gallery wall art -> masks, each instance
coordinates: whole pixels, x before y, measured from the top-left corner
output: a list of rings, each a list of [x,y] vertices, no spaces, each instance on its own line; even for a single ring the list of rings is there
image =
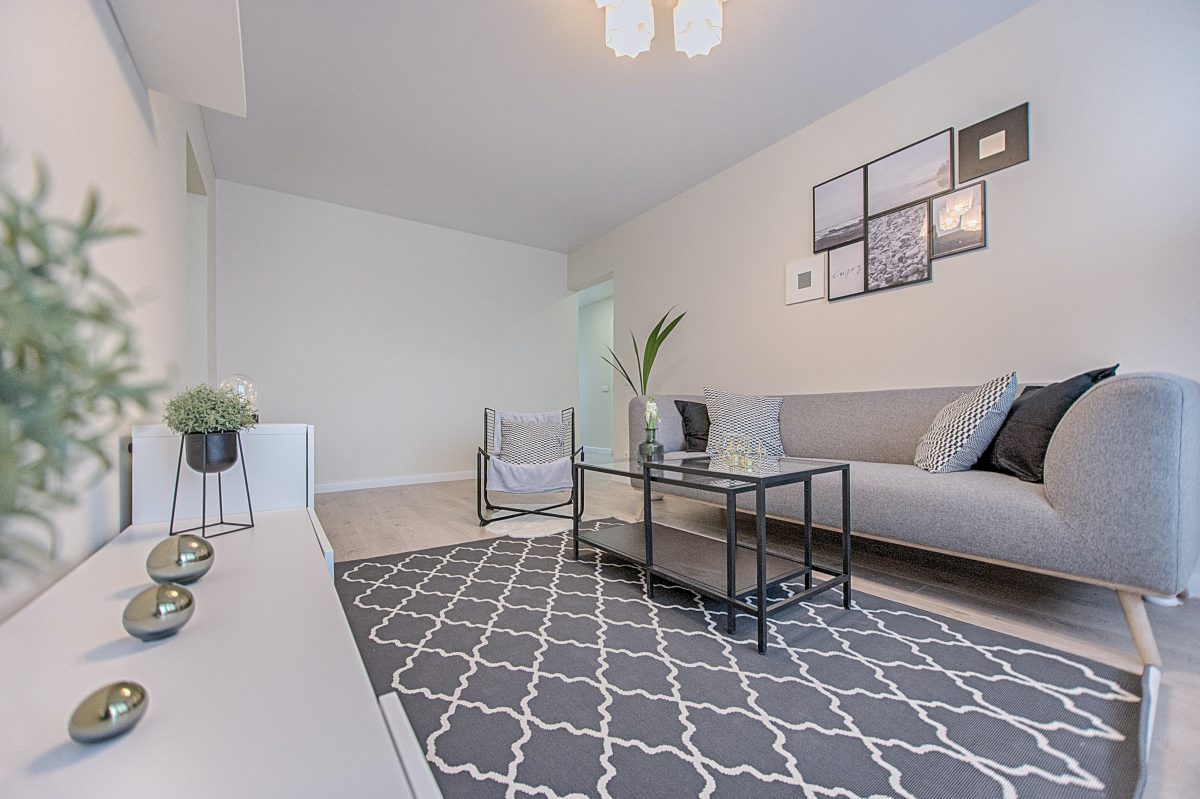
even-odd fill
[[[954,188],[953,152],[953,129],[947,129],[869,163],[866,167],[867,193],[867,215],[874,216]]]
[[[955,182],[969,180],[1029,160],[1028,107],[1026,103],[957,132],[957,160],[955,128],[947,128],[812,187],[813,253],[825,255],[824,296],[831,301],[932,281],[934,260],[987,247],[987,199],[985,181],[959,186]],[[787,305],[808,300],[817,291],[807,262],[792,262],[786,266]]]
[[[969,181],[1028,160],[1029,156],[1028,102],[959,131],[959,148],[958,181]]]
[[[813,187],[813,223],[814,237],[813,252],[818,253],[863,238],[865,215],[865,167],[861,167]]]
[[[825,260],[822,255],[788,263],[785,269],[785,304],[790,305],[825,298]]]
[[[936,259],[986,246],[986,185],[981,181],[934,197],[930,201],[930,257]]]

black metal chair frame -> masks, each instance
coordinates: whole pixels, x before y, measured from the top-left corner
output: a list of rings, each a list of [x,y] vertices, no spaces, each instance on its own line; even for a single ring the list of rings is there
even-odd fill
[[[582,514],[584,499],[582,488],[576,488],[574,482],[565,501],[530,509],[493,504],[488,496],[487,477],[487,464],[494,455],[494,439],[496,427],[496,410],[489,408],[484,409],[484,446],[477,449],[477,512],[480,527],[484,527],[493,522],[533,515],[570,520],[574,518],[570,513],[554,513],[559,509],[574,505],[577,491],[579,492],[579,509]],[[570,458],[572,462],[572,475],[576,458],[581,463],[584,459],[583,447],[575,447],[574,407],[563,409],[561,415],[562,422],[570,426]],[[508,515],[485,515],[485,511],[500,512]],[[563,493],[559,491],[545,493]]]

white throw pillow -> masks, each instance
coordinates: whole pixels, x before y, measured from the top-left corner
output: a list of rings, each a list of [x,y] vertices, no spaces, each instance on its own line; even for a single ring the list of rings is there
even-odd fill
[[[536,464],[549,463],[567,456],[569,431],[569,425],[560,423],[554,424],[547,424],[501,419],[501,449],[495,456],[510,463],[523,464]]]
[[[914,463],[924,470],[937,473],[967,471],[973,466],[997,434],[1011,408],[1016,395],[1017,380],[1014,372],[994,379],[967,393],[943,407],[918,445]]]
[[[766,455],[780,457],[785,455],[780,433],[780,414],[783,397],[769,397],[734,394],[705,387],[704,392],[710,424],[707,454],[717,456],[722,455],[729,436],[742,435],[762,444]]]

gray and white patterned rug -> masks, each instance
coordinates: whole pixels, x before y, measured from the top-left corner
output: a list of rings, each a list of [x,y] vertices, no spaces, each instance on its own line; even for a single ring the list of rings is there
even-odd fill
[[[844,611],[836,594],[816,605],[799,604],[772,620],[768,655],[756,653],[754,620],[745,616],[735,637],[724,634],[724,607],[663,585],[652,602],[644,596],[641,571],[586,548],[572,561],[569,534],[531,539],[506,538],[336,564],[336,586],[376,693],[398,692],[446,799],[465,797],[906,797],[910,799],[1013,797],[1132,797],[1138,791],[1139,677],[1025,641],[856,592],[854,609]]]

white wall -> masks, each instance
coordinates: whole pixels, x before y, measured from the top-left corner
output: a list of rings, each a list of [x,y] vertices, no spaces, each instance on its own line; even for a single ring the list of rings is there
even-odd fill
[[[612,391],[614,371],[601,357],[608,357],[608,350],[613,344],[613,326],[614,304],[611,296],[581,306],[579,312],[579,427],[581,444],[595,450],[609,450],[611,455],[613,420]]]
[[[577,397],[577,299],[566,290],[566,255],[221,180],[217,184],[217,372],[222,376],[241,371],[255,379],[264,421],[316,424],[316,484],[323,490],[473,476],[475,451],[482,441],[483,407],[523,410],[557,409],[575,404]]]
[[[1025,380],[1054,380],[1120,360],[1123,371],[1164,369],[1200,379],[1200,224],[1200,150],[1195,140],[1200,104],[1200,5],[1191,0],[1155,2],[1045,0],[974,39],[811,125],[569,255],[570,284],[582,288],[610,271],[615,274],[617,343],[622,346],[631,327],[641,336],[672,303],[689,313],[660,353],[652,392],[694,392],[706,384],[753,392],[806,392],[975,383],[1012,368]],[[964,127],[1028,100],[1031,104],[1031,161],[987,176],[989,248],[935,262],[933,283],[833,303],[783,304],[783,264],[811,252],[811,186],[948,126]],[[617,446],[625,443],[626,388],[615,393]]]
[[[132,320],[138,330],[144,376],[179,386],[185,362],[194,350],[186,320],[191,303],[187,287],[186,137],[190,135],[203,176],[211,186],[213,173],[207,140],[198,107],[144,89],[106,4],[101,0],[84,1],[7,0],[0,4],[0,136],[9,155],[9,174],[19,188],[31,185],[33,158],[45,160],[52,178],[52,211],[76,216],[88,186],[99,188],[112,220],[138,228],[138,236],[99,244],[93,251],[95,267],[120,285],[133,300]],[[121,499],[117,474],[113,474],[85,495],[77,509],[59,518],[61,556],[63,568],[81,559],[117,532]],[[0,588],[0,619],[47,580],[11,582]],[[118,438],[114,435],[110,448],[116,463]],[[161,411],[155,406],[146,416],[155,419]]]

